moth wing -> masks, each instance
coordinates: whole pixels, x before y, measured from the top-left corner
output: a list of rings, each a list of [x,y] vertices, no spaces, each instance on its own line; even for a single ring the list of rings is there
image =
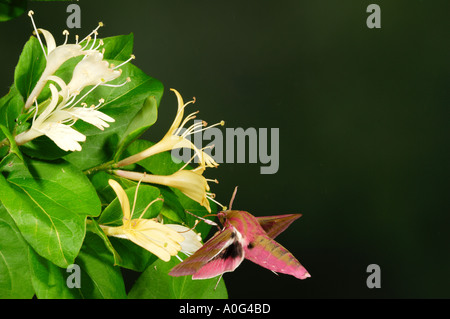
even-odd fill
[[[206,279],[215,277],[224,273],[234,271],[240,264],[244,259],[244,249],[242,243],[238,237],[238,235],[232,230],[232,235],[226,246],[213,258],[210,260],[203,266],[194,274],[193,273],[192,279]]]
[[[302,216],[301,214],[287,214],[285,215],[256,217],[256,218],[261,226],[270,238],[274,238],[277,236],[289,227],[291,223]]]
[[[263,267],[276,272],[283,273],[295,276],[296,278],[303,279],[310,277],[309,273],[291,253],[281,245],[274,240],[265,235],[256,235],[252,242],[251,242],[244,248],[245,254],[245,258]]]
[[[232,228],[228,227],[217,233],[192,255],[176,266],[169,272],[169,275],[174,276],[180,276],[193,275],[193,279],[205,279],[214,277],[226,271],[228,271],[230,263],[222,263],[220,266],[217,260],[218,256],[223,256],[227,251],[229,255],[230,249],[226,249],[236,241],[236,235]],[[214,267],[207,265],[211,262]]]

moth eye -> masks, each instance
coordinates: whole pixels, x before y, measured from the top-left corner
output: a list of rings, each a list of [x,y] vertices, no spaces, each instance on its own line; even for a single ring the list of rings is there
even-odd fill
[[[250,242],[247,246],[248,249],[250,249],[254,248],[254,246],[253,242]]]

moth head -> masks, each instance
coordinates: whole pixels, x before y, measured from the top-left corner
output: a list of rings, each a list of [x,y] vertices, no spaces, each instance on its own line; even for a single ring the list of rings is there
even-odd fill
[[[222,225],[224,225],[224,223],[225,223],[228,210],[226,210],[219,212],[217,215],[217,216]]]

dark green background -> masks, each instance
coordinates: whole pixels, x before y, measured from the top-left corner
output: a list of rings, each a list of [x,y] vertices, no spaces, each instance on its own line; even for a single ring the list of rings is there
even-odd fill
[[[168,88],[176,88],[188,100],[195,95],[197,102],[191,110],[201,109],[200,118],[212,123],[224,119],[228,127],[280,128],[280,168],[276,175],[260,175],[260,164],[223,164],[217,169],[207,170],[206,176],[220,179],[220,184],[212,186],[220,202],[227,203],[235,185],[240,185],[234,207],[259,215],[302,213],[302,217],[277,239],[296,256],[311,273],[312,278],[302,281],[286,275],[278,276],[246,260],[234,273],[224,274],[231,298],[449,298],[450,238],[449,163],[450,83],[450,1],[356,1],[352,0],[266,1],[83,1],[78,2],[82,11],[82,36],[102,21],[106,24],[100,31],[101,36],[135,33],[135,65],[165,84],[165,95],[161,103],[159,119],[146,136],[155,141],[165,133],[175,115],[176,99]],[[21,50],[32,31],[28,16],[0,24],[1,62],[0,94],[5,95],[13,79],[13,70]],[[58,44],[63,42],[62,30],[66,28],[66,2],[31,3],[38,26],[54,32]],[[368,29],[366,8],[372,2],[381,6],[381,29]],[[381,289],[367,289],[367,266],[374,263],[381,267]]]

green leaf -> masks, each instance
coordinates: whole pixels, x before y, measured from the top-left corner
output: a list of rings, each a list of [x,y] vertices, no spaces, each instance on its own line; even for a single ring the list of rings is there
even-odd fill
[[[14,138],[6,127],[0,124],[0,129],[4,135],[5,135],[9,142],[10,146],[10,153],[12,153],[16,155],[21,161],[23,161],[23,157],[14,139]]]
[[[192,276],[173,277],[168,275],[169,271],[179,262],[176,258],[172,258],[168,263],[161,260],[157,260],[145,270],[138,279],[128,294],[128,299],[142,299],[146,298],[151,299],[224,299],[228,298],[227,292],[223,278],[220,281],[216,289],[214,289],[219,279],[218,277],[204,280],[192,280]]]
[[[17,17],[21,15],[25,12],[27,5],[27,1],[25,0],[3,0],[0,4],[0,21],[7,21]]]
[[[121,258],[116,251],[113,246],[109,239],[100,227],[96,221],[91,219],[87,221],[87,226],[86,230],[95,234],[101,238],[103,240],[106,247],[112,254],[114,259],[114,266],[120,265],[121,263]]]
[[[114,161],[118,161],[122,153],[132,142],[138,138],[156,122],[157,118],[158,103],[155,96],[149,96],[145,101],[142,108],[136,115],[130,123],[125,133],[124,132],[124,137],[120,143],[114,157]]]
[[[20,56],[19,61],[16,67],[14,77],[14,81],[15,85],[25,101],[26,100],[36,84],[45,68],[46,64],[46,60],[38,39],[32,36],[26,43]]]
[[[30,298],[35,294],[31,283],[30,269],[28,261],[28,245],[21,235],[19,230],[5,208],[1,204],[0,207],[0,288],[0,299],[13,298]]]
[[[129,59],[133,52],[134,35],[131,33],[128,35],[122,35],[105,38],[103,40],[104,44],[103,47],[105,50],[104,55],[104,59],[113,60],[124,61]]]
[[[184,209],[179,200],[177,196],[169,187],[159,186],[162,195],[164,199],[163,206],[160,213],[167,218],[177,223],[184,223],[186,215]]]
[[[116,262],[118,266],[135,271],[140,272],[144,271],[148,265],[155,261],[157,258],[156,256],[145,249],[126,239],[111,237],[108,238],[117,254],[119,257]]]
[[[95,188],[100,199],[102,204],[106,206],[110,204],[116,197],[116,195],[114,191],[111,187],[108,182],[111,178],[115,179],[116,178],[104,171],[100,171],[93,174],[88,175],[89,178],[92,184]]]
[[[126,297],[124,282],[119,268],[113,265],[113,258],[109,251],[105,246],[103,240],[95,234],[87,233],[85,241],[79,255],[74,264],[78,267],[69,271],[65,268],[58,267],[46,259],[33,252],[30,259],[33,271],[32,280],[36,293],[37,297],[43,299],[71,299],[75,298],[92,299],[107,299],[120,298],[122,299]],[[68,282],[73,284],[74,280],[71,276],[79,275],[80,282],[80,287],[69,287]]]
[[[24,102],[22,97],[17,89],[13,86],[10,90],[9,93],[0,99],[0,124],[8,128],[9,132],[13,132],[16,125],[16,120],[19,116],[24,106]],[[0,137],[2,136],[0,133]]]
[[[68,154],[70,154],[70,152],[65,151],[60,148],[50,139],[44,135],[38,137],[27,143],[21,146],[20,148],[24,154],[30,157],[35,159],[50,160],[54,160],[59,159]]]
[[[62,161],[50,163],[29,160],[25,163],[14,162],[3,167],[6,178],[1,174],[0,179],[0,199],[27,241],[39,254],[61,267],[66,267],[73,262],[81,247],[85,233],[85,221],[87,216],[98,216],[100,212],[100,202],[93,187],[85,175],[69,163]]]
[[[126,298],[125,285],[119,267],[114,266],[114,259],[109,250],[105,245],[103,239],[93,233],[87,233],[85,242],[75,263],[80,266],[81,272],[81,289],[83,297],[90,299],[96,298],[109,299],[121,299]]]
[[[58,267],[47,259],[42,257],[30,248],[29,251],[29,262],[31,266],[32,274],[31,276],[32,282],[37,298],[42,299],[78,299],[82,297],[80,291],[75,288],[70,289],[67,285],[67,278],[70,274],[63,268]]]

